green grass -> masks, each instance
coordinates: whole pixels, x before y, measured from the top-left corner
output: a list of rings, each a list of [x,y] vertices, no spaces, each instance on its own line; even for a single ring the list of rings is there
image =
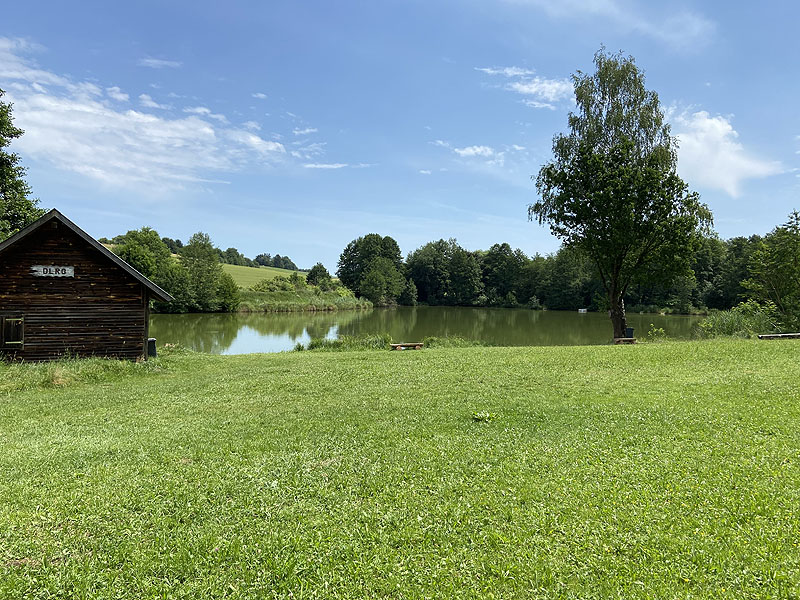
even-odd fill
[[[289,277],[294,271],[270,267],[251,267],[227,264],[223,264],[223,270],[231,275],[238,286],[245,288],[249,288],[259,281],[266,279],[272,279],[278,276]],[[305,278],[306,272],[297,272],[301,277]]]
[[[299,342],[295,347],[295,351],[304,351],[341,352],[375,350],[390,350],[390,345],[392,341],[390,334],[376,334],[374,335],[350,336],[340,336],[336,339],[322,338],[314,338],[305,346]]]
[[[101,360],[40,366],[0,366],[0,598],[797,598],[800,592],[800,348],[797,341],[713,340],[620,346],[524,348],[445,348],[408,352],[292,353],[222,357],[187,353],[167,355],[147,365],[106,366]]]
[[[356,298],[352,294],[343,296],[334,291],[316,293],[316,288],[309,288],[300,290],[263,292],[255,292],[251,290],[242,290],[239,312],[289,312],[350,310],[372,308],[372,303],[366,299]]]

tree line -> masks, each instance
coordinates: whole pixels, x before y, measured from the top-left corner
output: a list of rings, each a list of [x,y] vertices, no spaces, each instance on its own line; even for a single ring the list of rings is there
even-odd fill
[[[267,253],[258,254],[254,259],[248,258],[237,249],[232,247],[225,250],[215,247],[219,262],[226,264],[253,267],[266,266],[295,271],[303,271],[288,256],[274,255]],[[182,255],[185,246],[181,240],[162,236],[161,240],[167,247],[172,254]],[[98,241],[104,244],[113,246],[125,243],[127,234],[112,237],[111,239],[102,236]]]
[[[178,259],[172,256],[172,251],[153,228],[144,227],[114,238],[113,251],[135,269],[173,296],[173,302],[154,302],[155,311],[176,313],[191,312],[231,312],[237,309],[241,300],[238,286],[230,275],[223,270],[219,255],[208,234],[200,232],[193,234],[187,244],[182,246]]]
[[[553,254],[529,256],[505,243],[498,243],[485,250],[466,250],[453,239],[432,241],[409,253],[404,261],[398,243],[392,237],[368,234],[350,242],[340,255],[337,274],[341,282],[355,293],[379,305],[424,303],[430,305],[545,308],[556,310],[609,310],[602,281],[591,258],[578,250],[565,245]],[[724,241],[714,234],[701,237],[689,261],[689,272],[675,277],[669,285],[659,282],[635,282],[624,294],[625,305],[635,312],[701,313],[713,309],[729,309],[747,299],[773,303],[787,316],[800,314],[800,217],[795,211],[786,223],[765,236],[735,237]]]

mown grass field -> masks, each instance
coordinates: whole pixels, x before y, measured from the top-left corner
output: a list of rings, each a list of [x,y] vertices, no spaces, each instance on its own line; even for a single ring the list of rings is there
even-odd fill
[[[800,588],[800,342],[729,340],[623,346],[510,348],[449,348],[399,352],[293,353],[223,357],[179,353],[140,365],[100,361],[38,366],[0,366],[0,598],[794,598]]]
[[[245,288],[249,288],[259,281],[266,279],[273,279],[278,276],[289,277],[294,271],[270,267],[250,267],[237,265],[223,264],[223,270],[231,275],[238,286]],[[306,272],[297,272],[301,277],[305,278]]]

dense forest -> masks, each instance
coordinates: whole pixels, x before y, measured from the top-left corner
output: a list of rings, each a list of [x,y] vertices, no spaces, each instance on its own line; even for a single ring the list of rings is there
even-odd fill
[[[564,246],[555,254],[529,256],[505,243],[498,243],[485,250],[471,251],[463,248],[453,239],[430,242],[413,251],[403,260],[398,244],[392,237],[370,234],[351,241],[341,254],[337,274],[344,285],[378,305],[425,303],[431,305],[520,307],[573,310],[581,308],[605,310],[602,285],[591,262],[574,250]],[[629,290],[625,298],[627,309],[634,312],[702,313],[715,309],[729,309],[748,299],[773,304],[787,321],[797,321],[800,316],[800,215],[793,211],[788,221],[765,236],[735,237],[724,241],[715,235],[703,237],[691,261],[691,270],[667,284],[637,285]]]

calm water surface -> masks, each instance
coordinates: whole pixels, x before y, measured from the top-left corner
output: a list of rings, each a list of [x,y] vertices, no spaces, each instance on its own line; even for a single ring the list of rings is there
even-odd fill
[[[611,341],[611,324],[606,314],[596,313],[579,314],[571,311],[535,311],[524,309],[504,309],[449,307],[399,307],[395,309],[379,309],[325,313],[244,314],[190,314],[180,315],[158,314],[151,316],[150,336],[157,338],[158,345],[177,343],[197,351],[218,354],[242,354],[291,350],[298,342],[306,343],[313,337],[335,338],[340,335],[355,335],[389,333],[394,341],[417,342],[428,336],[455,336],[482,341],[491,345],[519,346],[526,345],[572,345],[605,344]],[[652,324],[665,330],[668,336],[675,338],[690,338],[694,326],[703,317],[628,314],[628,327],[634,327],[636,336],[644,336]]]

